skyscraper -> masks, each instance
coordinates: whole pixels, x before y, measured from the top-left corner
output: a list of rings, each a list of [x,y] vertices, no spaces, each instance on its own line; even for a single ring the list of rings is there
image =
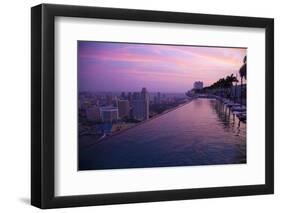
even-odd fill
[[[95,106],[93,106],[91,107],[86,109],[86,116],[88,120],[93,121],[95,122],[100,120],[100,112],[99,107]]]
[[[106,106],[108,107],[100,107],[100,115],[103,122],[107,122],[110,123],[114,122],[118,120],[118,109],[114,107],[110,107]]]
[[[159,91],[157,94],[157,103],[161,103],[161,93]]]
[[[117,105],[118,105],[118,109],[119,117],[120,118],[128,117],[130,112],[130,105],[128,100],[118,100]]]
[[[134,100],[138,100],[142,97],[140,97],[140,93],[138,92],[134,92],[132,96],[132,99]]]
[[[132,93],[130,92],[128,92],[128,99],[130,103],[132,100]]]
[[[141,121],[149,119],[149,95],[146,89],[147,88],[142,88],[141,94],[140,92],[139,95],[134,94],[132,102],[133,114],[133,118]]]
[[[146,88],[142,88],[141,95],[142,99],[144,102],[144,112],[145,110],[144,115],[144,120],[145,120],[149,119],[149,104],[150,100],[148,92]]]
[[[107,105],[111,105],[113,100],[113,99],[112,95],[107,95],[106,98],[106,103]]]
[[[121,99],[125,100],[126,98],[126,94],[127,93],[123,92],[121,94]]]

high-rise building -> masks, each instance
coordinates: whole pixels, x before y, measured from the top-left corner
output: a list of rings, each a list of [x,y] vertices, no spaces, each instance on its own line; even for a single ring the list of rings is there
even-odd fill
[[[130,105],[128,100],[119,100],[117,101],[118,109],[119,118],[129,117],[130,109]]]
[[[161,93],[159,91],[157,94],[157,103],[161,103]]]
[[[95,106],[93,106],[91,107],[86,109],[86,116],[88,120],[93,121],[95,122],[100,120],[101,119],[100,114],[100,112],[99,107]]]
[[[134,100],[138,100],[142,97],[141,96],[139,92],[134,92],[132,96],[132,99]]]
[[[144,109],[145,113],[144,116],[145,120],[149,119],[149,106],[150,100],[148,92],[146,88],[142,88],[141,94],[142,98],[142,101],[143,99],[145,103],[144,106],[145,104]]]
[[[149,119],[149,95],[146,89],[147,88],[143,88],[140,94],[138,95],[137,96],[134,92],[132,103],[133,113],[133,118],[141,121]]]
[[[121,94],[121,99],[125,100],[126,98],[126,94],[127,93],[123,92]]]
[[[114,122],[118,120],[118,108],[109,106],[105,106],[107,107],[100,107],[100,113],[101,119],[103,122],[107,122],[110,123]]]
[[[106,103],[107,105],[111,105],[113,102],[113,96],[111,95],[107,95],[106,98]]]
[[[153,99],[153,103],[156,104],[158,103],[157,98],[157,96],[154,96]]]
[[[130,103],[132,100],[132,93],[130,92],[128,92],[128,99]]]
[[[194,81],[193,88],[198,90],[200,89],[203,89],[203,82],[201,81],[196,81],[195,83]]]

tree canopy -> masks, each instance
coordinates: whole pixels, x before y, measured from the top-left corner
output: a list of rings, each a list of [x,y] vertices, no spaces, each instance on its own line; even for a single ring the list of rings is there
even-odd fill
[[[247,79],[247,71],[246,73],[247,69],[247,56],[245,56],[243,60],[243,64],[244,63],[241,67],[239,71],[240,76],[243,80],[243,78]]]
[[[217,81],[210,86],[205,88],[207,89],[210,88],[208,89],[223,88],[229,88],[233,86],[233,83],[238,82],[237,78],[232,74],[228,76],[227,76],[224,78],[222,78]]]

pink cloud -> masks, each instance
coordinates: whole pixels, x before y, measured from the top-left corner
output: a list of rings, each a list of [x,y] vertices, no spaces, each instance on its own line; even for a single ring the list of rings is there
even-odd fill
[[[192,84],[195,80],[203,80],[206,85],[210,84],[220,78],[233,73],[237,73],[242,63],[243,58],[246,54],[246,48],[228,48],[206,47],[183,46],[134,44],[118,43],[101,43],[97,42],[100,46],[96,47],[88,46],[84,46],[79,49],[79,58],[80,68],[79,72],[83,73],[87,72],[92,73],[93,78],[97,73],[111,78],[110,75],[117,75],[117,79],[123,84],[123,80],[118,78],[118,75],[125,79],[129,79],[137,81],[143,81],[156,83],[163,86],[163,87],[169,83],[181,87]]]

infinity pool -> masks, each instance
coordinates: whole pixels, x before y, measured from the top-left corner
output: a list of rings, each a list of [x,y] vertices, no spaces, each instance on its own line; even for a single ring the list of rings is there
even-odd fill
[[[79,148],[79,161],[78,170],[110,169],[133,168],[161,167],[176,166],[213,165],[222,164],[235,164],[246,163],[246,124],[242,123],[228,110],[218,101],[214,99],[195,99],[189,103],[169,112],[123,132],[117,135],[107,138],[92,146],[82,147]],[[90,135],[79,137],[79,143],[86,142],[88,145],[92,140]]]

